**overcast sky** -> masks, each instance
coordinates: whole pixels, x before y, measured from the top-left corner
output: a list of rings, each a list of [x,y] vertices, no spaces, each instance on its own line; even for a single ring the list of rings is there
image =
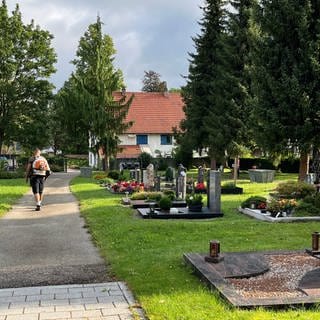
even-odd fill
[[[188,71],[188,52],[194,51],[192,38],[199,32],[198,22],[203,14],[199,6],[203,5],[203,0],[46,0],[7,0],[7,4],[11,12],[18,2],[25,23],[29,23],[32,18],[43,29],[47,30],[54,35],[53,45],[58,56],[57,73],[51,78],[58,90],[72,73],[73,67],[70,61],[74,58],[80,37],[84,34],[89,24],[94,23],[98,14],[104,24],[104,32],[112,37],[117,53],[115,59],[115,65],[123,71],[128,91],[140,91],[142,87],[142,79],[144,75],[144,71],[153,70],[160,73],[162,81],[167,81],[168,88],[179,87],[185,83],[181,75],[186,75]]]

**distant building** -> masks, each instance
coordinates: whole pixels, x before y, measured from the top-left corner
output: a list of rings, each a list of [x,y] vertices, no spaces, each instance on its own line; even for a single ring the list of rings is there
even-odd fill
[[[130,106],[126,120],[127,122],[132,121],[133,125],[123,134],[119,135],[120,143],[120,150],[116,157],[119,162],[127,163],[129,162],[133,164],[142,152],[147,152],[155,158],[159,151],[163,157],[171,157],[175,141],[173,135],[173,127],[179,127],[180,122],[185,116],[183,109],[183,101],[180,93],[158,92],[127,92],[123,91],[113,93],[115,99],[120,100],[125,94],[128,98],[134,95],[134,98]],[[89,166],[97,166],[98,162],[98,157],[90,152],[89,155]]]
[[[126,96],[129,97],[134,93],[134,98],[129,110],[126,121],[133,121],[132,127],[128,129],[126,133],[119,136],[121,141],[120,146],[122,150],[117,155],[117,159],[133,159],[138,157],[142,152],[146,152],[155,157],[159,151],[163,157],[171,157],[172,151],[174,146],[173,127],[179,127],[180,122],[185,116],[183,109],[183,101],[180,93],[158,92],[125,92]],[[118,92],[114,94],[116,99],[121,97],[124,93]]]

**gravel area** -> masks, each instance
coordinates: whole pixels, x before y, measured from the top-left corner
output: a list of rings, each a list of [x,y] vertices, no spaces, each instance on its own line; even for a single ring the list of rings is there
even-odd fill
[[[270,266],[270,270],[264,274],[256,277],[237,279],[228,279],[240,296],[247,298],[260,298],[283,297],[302,297],[307,295],[299,290],[298,287],[300,281],[305,274],[310,271],[320,267],[320,259],[315,258],[305,253],[291,254],[267,255],[265,256]]]

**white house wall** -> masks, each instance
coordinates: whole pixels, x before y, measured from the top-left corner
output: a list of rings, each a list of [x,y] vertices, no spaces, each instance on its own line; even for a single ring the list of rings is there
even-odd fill
[[[142,150],[147,152],[151,154],[151,155],[155,157],[156,155],[154,151],[159,150],[163,156],[171,156],[172,151],[174,146],[174,138],[172,138],[172,144],[170,145],[161,145],[161,135],[159,134],[148,134],[148,145],[140,145]],[[121,141],[120,145],[136,145],[136,135],[132,134],[125,134],[119,136],[120,141]]]

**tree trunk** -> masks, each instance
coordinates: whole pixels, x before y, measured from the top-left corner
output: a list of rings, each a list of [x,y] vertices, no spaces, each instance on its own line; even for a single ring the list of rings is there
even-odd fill
[[[239,158],[237,155],[234,159],[233,174],[234,186],[236,186],[236,184],[238,176],[238,170]]]
[[[0,155],[2,151],[2,147],[4,138],[4,133],[2,132],[0,132]]]
[[[309,153],[307,152],[302,152],[300,156],[299,174],[299,176],[298,180],[302,182],[305,180],[306,176],[309,172]]]
[[[216,160],[216,159],[212,157],[211,160],[210,167],[212,170],[216,170],[217,169]]]
[[[110,167],[110,158],[106,153],[103,158],[102,164],[103,166],[103,171],[109,171]]]

